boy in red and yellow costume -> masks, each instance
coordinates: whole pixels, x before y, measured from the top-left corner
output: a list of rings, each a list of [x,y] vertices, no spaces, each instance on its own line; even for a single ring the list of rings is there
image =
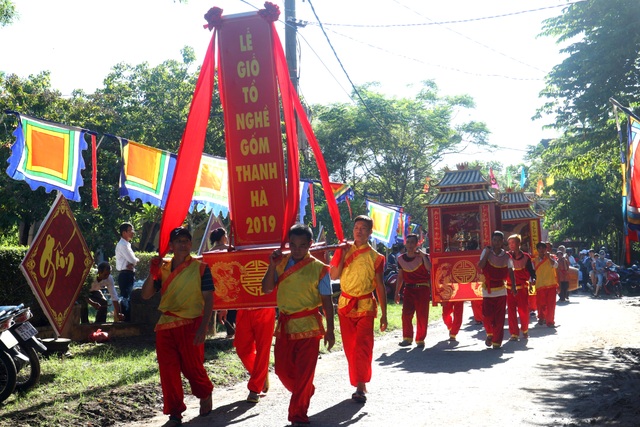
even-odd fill
[[[400,303],[400,289],[404,286],[402,317],[403,339],[399,346],[410,346],[413,341],[413,327],[412,323],[414,312],[416,316],[416,343],[418,347],[424,347],[428,324],[430,292],[430,276],[431,264],[427,255],[417,250],[418,238],[417,234],[408,234],[405,244],[407,252],[397,258],[398,268],[398,279],[396,284],[395,299],[396,304]]]
[[[165,263],[160,257],[154,257],[151,262],[151,273],[144,283],[141,292],[143,299],[149,299],[157,292],[162,293],[158,309],[163,312],[156,326],[156,350],[164,403],[163,413],[169,415],[169,421],[162,427],[173,427],[181,425],[182,414],[186,409],[181,377],[181,372],[189,382],[193,394],[200,399],[200,415],[205,416],[211,412],[213,386],[204,367],[204,343],[213,307],[213,279],[208,265],[191,257],[191,235],[186,228],[177,228],[171,231],[169,247],[175,256]]]
[[[507,278],[511,279],[513,295],[516,295],[515,282],[513,267],[513,262],[509,254],[503,249],[504,241],[504,233],[495,230],[492,235],[491,246],[486,247],[482,252],[478,266],[485,276],[485,282],[483,286],[483,322],[487,335],[485,343],[489,347],[496,349],[501,348],[504,331],[504,323],[506,311],[507,287]]]
[[[556,271],[558,264],[556,260],[547,252],[547,245],[540,241],[536,246],[539,255],[533,259],[533,263],[536,273],[536,279],[535,283],[537,292],[538,325],[542,325],[546,323],[547,327],[555,327],[555,316],[557,285]]]
[[[366,384],[371,380],[374,336],[373,329],[377,311],[377,304],[373,292],[376,292],[382,314],[380,320],[380,330],[385,331],[387,326],[386,307],[386,295],[383,279],[383,274],[385,258],[369,245],[369,239],[373,230],[373,221],[369,216],[361,215],[355,218],[353,231],[354,241],[345,248],[337,250],[331,263],[331,276],[333,280],[340,279],[341,293],[338,305],[338,315],[345,354],[348,362],[350,382],[357,389],[352,395],[353,400],[360,403],[366,402]]]
[[[288,420],[295,426],[308,425],[309,421],[307,413],[311,398],[315,390],[313,382],[319,351],[320,340],[324,336],[324,343],[330,351],[335,342],[333,304],[331,300],[332,292],[328,266],[310,255],[309,250],[312,243],[312,231],[307,225],[296,224],[289,231],[290,254],[283,256],[279,249],[271,254],[269,267],[262,281],[263,293],[271,293],[277,286],[277,302],[279,310],[278,322],[275,332],[276,340],[274,353],[275,359],[275,371],[282,383],[292,394],[289,406]],[[327,325],[326,333],[323,326],[322,317],[317,309],[322,305]]]
[[[530,315],[528,302],[529,298],[529,288],[536,276],[531,259],[530,254],[520,251],[521,237],[517,233],[508,237],[509,253],[513,261],[514,267],[514,272],[517,294],[515,295],[508,293],[507,300],[507,308],[509,331],[511,336],[510,340],[517,341],[521,330],[525,339],[528,338],[529,320]],[[520,330],[518,326],[518,315],[520,319]]]

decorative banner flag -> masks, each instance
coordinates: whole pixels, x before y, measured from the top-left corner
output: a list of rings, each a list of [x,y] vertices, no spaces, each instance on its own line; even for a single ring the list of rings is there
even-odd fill
[[[176,156],[168,152],[119,137],[121,143],[123,164],[121,169],[119,195],[121,197],[127,196],[132,200],[139,199],[143,202],[147,202],[160,207],[165,207],[169,189],[175,170]]]
[[[506,180],[505,178],[507,188],[513,188],[513,180],[511,170],[508,166],[506,169]]]
[[[223,217],[226,216],[229,210],[228,187],[228,169],[226,159],[203,154],[201,161],[192,201],[191,210],[197,210],[202,207],[209,213],[212,209],[216,214],[220,213]]]
[[[498,189],[499,189],[499,186],[497,182],[496,178],[492,169],[490,166],[489,173],[491,188]]]
[[[544,184],[542,179],[539,179],[537,183],[536,190],[535,194],[538,196],[541,196],[543,192]]]
[[[310,196],[309,189],[312,188],[313,182],[309,181],[302,180],[299,187],[300,191],[299,217],[299,221],[301,224],[305,224],[304,218],[307,204],[309,203],[309,198]]]
[[[396,210],[368,200],[366,202],[368,214],[373,220],[374,225],[373,228],[372,238],[379,242],[384,244],[389,248],[395,241],[400,213]]]
[[[69,200],[80,201],[79,187],[83,185],[81,171],[86,167],[81,152],[87,148],[83,129],[43,121],[28,116],[15,113],[18,118],[18,125],[13,135],[17,138],[11,149],[11,154],[8,160],[7,174],[12,178],[18,180],[23,180],[28,183],[33,191],[42,186],[47,193],[55,190],[59,191]]]
[[[35,295],[39,303],[58,336],[63,335],[63,330],[87,276],[93,264],[93,259],[85,241],[80,231],[66,199],[59,193],[20,266],[21,270]]]
[[[337,203],[340,203],[349,199],[353,200],[355,196],[353,189],[349,186],[342,183],[338,183],[330,182],[331,188]]]
[[[627,170],[627,196],[626,200],[627,204],[627,217],[629,230],[640,231],[640,150],[637,149],[640,144],[640,122],[634,116],[628,116],[628,143]]]
[[[236,247],[277,243],[282,241],[285,218],[285,174],[279,101],[276,80],[276,73],[272,45],[271,24],[256,12],[225,17],[223,25],[218,29],[220,41],[219,88],[224,111],[227,161],[230,173],[229,179],[230,215]],[[293,194],[297,204],[292,210],[298,210],[298,194]],[[289,163],[288,168],[297,168],[297,164]],[[299,177],[294,178],[296,188],[299,182]],[[283,97],[283,108],[289,102]],[[293,215],[291,223],[295,222],[297,215]]]
[[[523,165],[521,168],[520,186],[523,190],[526,183],[526,178],[525,169]]]

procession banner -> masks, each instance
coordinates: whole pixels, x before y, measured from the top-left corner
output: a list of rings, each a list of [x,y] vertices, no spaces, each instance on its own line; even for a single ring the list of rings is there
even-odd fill
[[[57,197],[39,230],[33,243],[22,262],[20,268],[57,335],[60,336],[87,276],[93,264],[93,259],[85,241],[80,231],[66,199],[59,192]]]
[[[368,200],[366,202],[368,212],[368,216],[372,218],[373,222],[372,238],[381,243],[390,246],[395,242],[395,238],[397,234],[397,230],[400,213],[396,210]]]
[[[446,256],[441,257],[437,256],[432,256],[431,260],[432,264],[431,276],[432,282],[432,301],[434,306],[440,303],[450,301],[459,301],[478,300],[482,299],[482,284],[484,280],[484,276],[477,270],[476,264],[479,259],[478,251],[470,251],[470,254],[465,254],[463,250],[458,256],[448,252]]]
[[[210,267],[215,284],[214,301],[214,309],[239,309],[269,307],[277,306],[276,300],[277,290],[265,295],[262,291],[262,279],[268,268],[270,254],[278,247],[274,246],[269,248],[245,249],[241,251],[214,251],[202,253],[202,258]],[[317,246],[310,249],[311,254],[318,259],[325,260],[325,252],[337,249],[337,246]]]
[[[273,244],[281,241],[285,211],[285,178],[280,115],[270,23],[256,13],[225,16],[224,23],[219,30],[220,70],[221,97],[224,111],[227,159],[229,171],[230,216],[232,223],[232,233],[237,247]]]

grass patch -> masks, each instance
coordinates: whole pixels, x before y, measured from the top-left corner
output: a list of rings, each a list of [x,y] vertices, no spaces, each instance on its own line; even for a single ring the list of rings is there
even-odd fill
[[[70,356],[58,357],[53,356],[42,360],[42,376],[39,384],[25,393],[12,395],[0,407],[0,427],[27,426],[31,427],[68,426],[107,426],[115,423],[139,420],[151,417],[163,405],[153,337],[137,337],[133,338],[122,338],[101,344],[87,344],[71,343]],[[216,387],[229,386],[249,378],[235,352],[231,340],[216,337],[207,340],[205,346],[205,367]],[[387,308],[388,332],[401,328],[401,305],[389,304]],[[336,344],[332,352],[343,350],[337,315],[335,321]],[[437,320],[441,317],[441,308],[431,306],[430,311],[430,322]],[[379,319],[376,323],[376,336],[381,336],[379,329]],[[326,353],[326,349],[321,344],[321,353]],[[223,336],[222,327],[218,336]]]

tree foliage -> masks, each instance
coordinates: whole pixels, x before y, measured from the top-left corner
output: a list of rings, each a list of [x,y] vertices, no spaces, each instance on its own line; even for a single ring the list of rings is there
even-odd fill
[[[50,86],[49,72],[45,72],[22,79],[14,75],[0,75],[0,107],[40,118],[96,131],[99,135],[112,134],[176,153],[181,139],[197,77],[197,70],[191,70],[195,56],[191,48],[184,47],[182,62],[170,60],[151,68],[146,62],[138,65],[116,64],[104,81],[104,86],[91,95],[75,90],[70,98],[64,98]],[[159,212],[144,207],[140,202],[119,198],[118,187],[120,172],[120,146],[115,138],[101,137],[97,160],[98,178],[97,182],[100,205],[98,211],[91,208],[91,184],[89,171],[92,166],[88,150],[84,155],[87,168],[83,174],[85,185],[79,189],[82,200],[74,213],[85,238],[93,251],[99,248],[108,256],[112,255],[117,237],[117,226],[124,221],[131,221],[142,231],[139,242],[147,247],[157,232],[156,223],[145,224],[147,220],[159,221]],[[9,231],[21,226],[20,242],[26,245],[30,226],[44,218],[54,197],[40,189],[33,191],[24,182],[11,180],[6,174],[0,174],[0,229]],[[204,151],[209,154],[224,155],[223,121],[220,103],[215,92]],[[10,147],[15,139],[8,131],[1,137],[3,158],[8,158]],[[17,123],[12,119],[4,124],[13,129]]]
[[[17,12],[14,5],[13,1],[9,0],[0,0],[0,28],[11,24],[17,17]]]
[[[366,193],[373,199],[403,207],[413,215],[416,222],[426,223],[424,213],[426,200],[423,190],[426,178],[435,176],[434,167],[446,153],[454,152],[462,143],[485,144],[488,132],[484,123],[472,122],[455,124],[453,118],[459,109],[474,108],[473,100],[468,96],[445,97],[440,95],[434,82],[428,80],[414,98],[391,99],[375,91],[375,84],[368,84],[357,89],[361,97],[355,104],[335,104],[314,107],[314,128],[330,170],[336,180],[348,183],[355,188],[359,202],[356,206],[363,206],[363,197]]]
[[[555,202],[547,213],[546,224],[555,226],[554,235],[557,239],[582,239],[591,242],[603,242],[616,247],[622,226],[620,211],[620,146],[609,100],[610,96],[627,105],[637,105],[640,87],[640,9],[635,0],[588,0],[571,4],[558,16],[545,21],[542,34],[556,38],[567,57],[546,76],[546,88],[540,93],[546,100],[537,115],[548,114],[556,117],[551,126],[563,132],[563,136],[545,145],[534,146],[528,156],[533,162],[534,179],[554,176]],[[583,215],[598,219],[597,228],[584,219]],[[586,204],[583,191],[587,191],[592,201]]]

